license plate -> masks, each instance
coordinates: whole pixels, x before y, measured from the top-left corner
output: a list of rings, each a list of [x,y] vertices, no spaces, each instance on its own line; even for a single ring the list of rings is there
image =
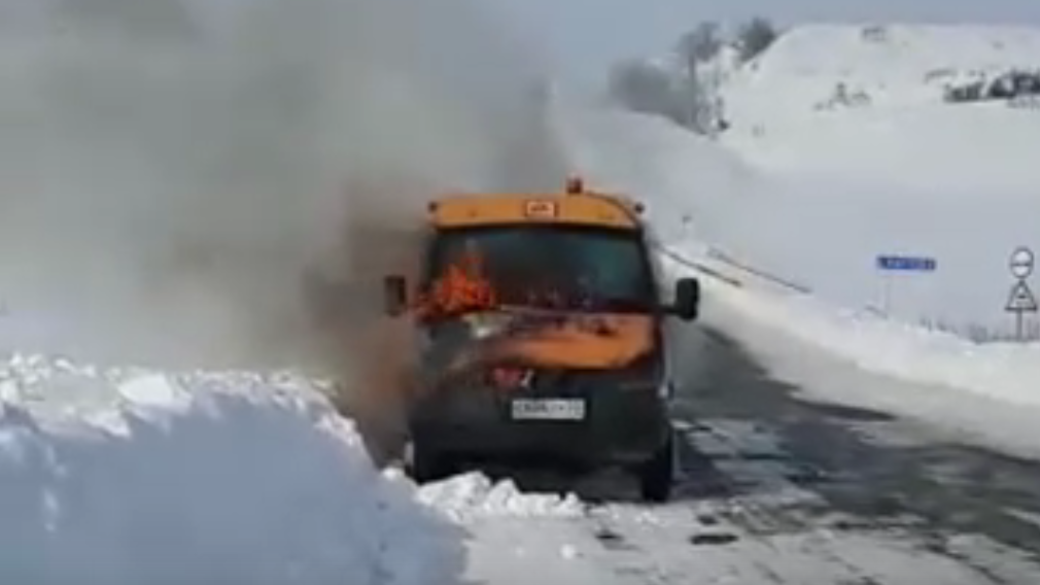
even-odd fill
[[[516,399],[511,402],[511,414],[513,419],[518,420],[583,420],[586,415],[586,405],[584,400],[578,399]]]

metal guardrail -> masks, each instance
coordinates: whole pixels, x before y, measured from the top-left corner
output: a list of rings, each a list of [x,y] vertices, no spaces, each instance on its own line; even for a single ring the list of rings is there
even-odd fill
[[[739,261],[724,252],[715,248],[709,248],[708,253],[710,257],[723,263],[798,293],[808,295],[812,293],[812,289],[807,286],[801,284],[750,265]]]
[[[655,246],[657,250],[677,263],[713,277],[737,288],[743,287],[743,283],[737,279],[722,273],[696,261],[690,260],[679,254],[659,244]]]
[[[812,289],[806,286],[788,279],[768,272],[737,260],[728,254],[714,247],[708,247],[708,256],[722,263],[757,277],[798,293],[808,295],[812,293]],[[733,276],[725,274],[703,263],[692,260],[674,251],[659,242],[655,242],[654,247],[661,253],[677,263],[722,281],[734,287],[740,288],[745,285],[741,280]]]

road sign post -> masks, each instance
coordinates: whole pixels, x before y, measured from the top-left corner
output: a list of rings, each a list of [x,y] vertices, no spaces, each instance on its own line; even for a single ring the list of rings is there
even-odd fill
[[[1005,306],[1005,311],[1015,313],[1015,332],[1016,340],[1020,342],[1025,339],[1024,322],[1025,313],[1036,313],[1039,307],[1036,299],[1027,282],[1034,269],[1035,257],[1031,249],[1022,246],[1015,249],[1012,253],[1009,260],[1009,268],[1012,275],[1016,280],[1011,289],[1008,300]]]
[[[898,273],[915,272],[933,272],[937,270],[937,260],[931,257],[919,256],[887,255],[877,255],[876,260],[876,267],[883,275],[883,285],[881,307],[884,314],[889,314],[891,310],[893,290],[893,276]]]

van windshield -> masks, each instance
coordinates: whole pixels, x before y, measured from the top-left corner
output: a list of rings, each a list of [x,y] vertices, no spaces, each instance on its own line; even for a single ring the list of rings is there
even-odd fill
[[[438,233],[434,241],[423,289],[427,291],[454,270],[465,269],[468,277],[480,279],[492,290],[497,304],[541,308],[604,312],[650,312],[657,305],[656,290],[645,248],[638,232],[617,229],[573,226],[513,225],[444,230]]]

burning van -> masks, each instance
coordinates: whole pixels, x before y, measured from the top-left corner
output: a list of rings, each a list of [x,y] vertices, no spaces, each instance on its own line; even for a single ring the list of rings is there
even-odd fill
[[[620,198],[587,191],[574,179],[563,194],[487,194],[446,197],[431,203],[424,255],[417,282],[409,284],[403,276],[390,276],[384,281],[388,314],[408,318],[414,322],[417,371],[409,377],[407,422],[410,444],[409,467],[417,481],[433,480],[454,471],[453,463],[464,458],[547,457],[594,467],[623,465],[638,477],[644,499],[662,501],[669,496],[673,474],[673,436],[668,405],[674,384],[667,363],[665,318],[672,316],[691,321],[698,314],[699,284],[695,278],[678,280],[672,303],[663,302],[659,273],[639,204]]]

